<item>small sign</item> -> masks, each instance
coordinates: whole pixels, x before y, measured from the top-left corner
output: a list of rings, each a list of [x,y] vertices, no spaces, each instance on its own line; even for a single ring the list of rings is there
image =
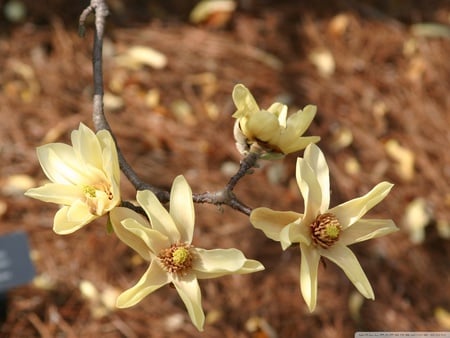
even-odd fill
[[[18,286],[28,283],[35,277],[35,270],[30,258],[30,251],[28,243],[27,236],[24,232],[17,232],[0,236],[0,293],[3,293],[12,288]]]

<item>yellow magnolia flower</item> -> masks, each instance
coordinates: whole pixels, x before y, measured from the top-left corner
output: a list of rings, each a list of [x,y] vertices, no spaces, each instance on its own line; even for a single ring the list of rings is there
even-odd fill
[[[255,143],[270,154],[279,154],[283,155],[304,149],[308,144],[318,142],[321,138],[317,136],[301,137],[311,123],[316,113],[316,107],[312,105],[308,105],[302,110],[298,111],[287,118],[287,106],[277,102],[273,104],[266,110],[261,110],[249,90],[240,83],[234,87],[232,95],[237,110],[232,116],[237,119],[234,128],[234,134],[238,150],[243,154],[247,153],[251,145]]]
[[[191,189],[183,176],[178,176],[174,180],[170,196],[170,212],[167,211],[151,191],[137,191],[137,201],[145,211],[150,222],[140,215],[129,209],[120,207],[113,210],[110,214],[112,226],[118,237],[150,263],[149,267],[137,284],[124,292],[117,298],[117,306],[121,308],[131,307],[140,301],[149,294],[167,284],[172,283],[178,292],[186,307],[189,315],[193,323],[199,330],[203,330],[205,316],[201,305],[201,293],[197,279],[208,279],[230,274],[245,274],[263,270],[263,265],[255,260],[246,259],[242,252],[236,249],[221,249],[207,250],[194,247],[192,241],[195,219],[194,209]]]
[[[323,154],[316,145],[310,144],[305,151],[304,158],[297,158],[296,175],[298,185],[304,200],[304,214],[288,211],[284,212],[276,211],[266,208],[257,208],[251,213],[250,220],[254,227],[262,230],[269,238],[280,242],[284,250],[293,243],[300,243],[301,257],[300,280],[301,292],[311,312],[315,309],[317,296],[317,274],[320,257],[327,258],[339,266],[362,295],[369,299],[374,299],[374,294],[370,284],[355,255],[347,246],[359,242],[378,237],[394,232],[398,229],[391,219],[361,219],[365,214],[388,194],[393,185],[387,182],[383,182],[377,185],[365,195],[329,209],[330,195],[329,170]]]
[[[120,172],[116,147],[111,134],[105,130],[100,131],[96,134],[81,122],[78,130],[74,130],[71,135],[72,146],[60,143],[52,143],[37,148],[37,155],[41,166],[48,179],[53,182],[37,188],[29,189],[24,195],[47,202],[61,204],[64,206],[55,214],[53,230],[58,234],[69,234],[79,229],[93,220],[107,213],[120,203],[120,193],[119,188]]]

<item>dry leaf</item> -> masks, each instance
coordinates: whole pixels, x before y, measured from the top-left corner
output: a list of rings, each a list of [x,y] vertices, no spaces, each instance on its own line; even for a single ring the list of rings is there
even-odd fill
[[[108,92],[105,92],[104,97],[104,104],[105,110],[110,111],[118,111],[124,108],[124,101],[122,97],[113,94]]]
[[[450,222],[446,220],[437,220],[436,225],[438,233],[440,237],[446,239],[450,239]]]
[[[338,36],[336,37],[343,35],[347,29],[350,23],[350,19],[349,15],[345,14],[338,14],[331,19],[328,26],[328,31],[334,36]]]
[[[335,62],[334,58],[332,54],[329,50],[318,50],[310,53],[309,58],[310,62],[316,67],[320,75],[324,77],[329,77],[334,73],[335,69]]]
[[[425,227],[430,224],[431,217],[431,213],[426,203],[425,199],[421,198],[417,198],[409,203],[405,210],[405,213],[402,221],[403,225],[409,233],[411,241],[414,243],[422,243],[425,238]]]
[[[1,190],[4,195],[18,195],[22,194],[27,190],[31,188],[36,186],[36,181],[31,177],[27,175],[20,174],[16,175],[12,175],[1,181]]]
[[[349,146],[353,141],[353,134],[350,128],[347,127],[342,125],[338,125],[334,127],[333,127],[331,131],[332,135],[331,140],[331,144],[330,144],[333,149],[333,150],[337,151]]]
[[[167,64],[167,57],[160,52],[152,48],[144,46],[134,46],[129,48],[126,52],[116,56],[115,60],[118,65],[134,70],[137,70],[145,66],[148,66],[156,69],[160,69],[164,68]]]
[[[434,311],[436,321],[446,330],[450,330],[450,312],[449,312],[445,309],[441,307],[439,307],[435,309],[435,313]]]
[[[205,0],[199,2],[190,13],[190,21],[195,24],[204,23],[208,26],[218,28],[223,26],[230,20],[231,16],[234,11],[236,7],[236,3],[232,0]]]
[[[387,141],[385,145],[385,149],[389,157],[390,157],[397,162],[396,167],[398,175],[405,181],[409,181],[413,179],[415,174],[414,167],[415,157],[413,152],[405,147],[401,146],[396,139],[392,139]]]

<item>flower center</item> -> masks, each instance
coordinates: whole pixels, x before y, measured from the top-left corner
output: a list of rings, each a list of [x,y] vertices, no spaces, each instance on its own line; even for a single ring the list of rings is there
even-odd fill
[[[185,243],[177,243],[173,244],[168,248],[161,250],[158,256],[163,267],[167,272],[176,273],[182,274],[182,275],[186,274],[189,269],[192,268],[193,260],[193,254],[191,250],[192,245]]]
[[[96,189],[92,186],[87,185],[83,187],[83,193],[87,196],[85,197],[94,198],[96,197]]]
[[[314,244],[326,249],[332,246],[336,242],[338,241],[340,233],[342,228],[336,216],[330,213],[326,213],[318,216],[314,222],[310,224],[311,229],[311,233],[312,239]]]
[[[113,200],[114,197],[110,188],[109,184],[103,182],[90,185],[86,185],[81,188],[83,192],[85,197],[84,201],[88,206],[92,214],[95,215],[101,216],[104,212],[105,207],[109,201]],[[101,196],[106,196],[107,200]],[[101,192],[101,194],[98,193]]]

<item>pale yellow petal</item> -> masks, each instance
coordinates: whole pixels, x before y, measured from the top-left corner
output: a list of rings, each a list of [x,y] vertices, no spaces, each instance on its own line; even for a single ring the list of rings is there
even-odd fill
[[[171,281],[168,275],[160,266],[154,259],[147,270],[138,282],[134,286],[120,294],[116,302],[116,306],[120,308],[127,308],[132,306],[138,303],[145,297],[154,291],[167,284]]]
[[[305,159],[298,158],[296,168],[296,176],[297,182],[304,200],[305,209],[304,213],[303,222],[309,224],[313,222],[320,213],[320,208],[322,204],[323,198],[322,193],[322,189],[315,173],[309,164]]]
[[[78,155],[84,162],[93,166],[100,169],[102,168],[102,150],[99,141],[94,132],[82,123],[80,123],[78,130],[72,131],[71,135],[71,139],[74,150]]]
[[[330,190],[329,173],[329,169],[325,158],[323,153],[318,146],[314,144],[311,144],[305,149],[304,158],[312,169],[316,176],[321,189],[322,198],[322,202],[320,208],[320,213],[324,213],[328,210],[330,201]]]
[[[94,217],[95,218],[99,217],[99,215],[96,215],[91,212],[91,210],[87,204],[80,200],[77,200],[69,206],[68,205],[67,218],[70,222],[86,222]]]
[[[320,136],[311,136],[294,138],[284,133],[282,133],[278,142],[278,146],[284,154],[287,154],[299,151],[305,148],[312,143],[316,143],[320,141]]]
[[[43,186],[35,188],[30,189],[24,194],[28,197],[34,198],[46,202],[55,203],[65,205],[69,205],[75,202],[75,201],[84,197],[82,191],[79,187],[72,185],[66,185],[54,183],[50,183]]]
[[[92,213],[96,215],[103,215],[105,214],[116,206],[116,205],[111,203],[111,201],[108,196],[104,191],[98,190],[96,191],[95,204],[95,210],[91,210]]]
[[[266,110],[273,114],[277,117],[279,126],[283,127],[281,128],[286,128],[286,124],[287,116],[288,109],[287,106],[281,103],[277,102],[275,102]]]
[[[180,240],[183,242],[191,243],[194,229],[195,219],[195,213],[192,195],[192,191],[184,176],[180,175],[174,179],[172,186],[170,197],[170,214],[176,225],[180,234]]]
[[[151,258],[151,254],[148,246],[142,237],[127,229],[122,222],[126,220],[134,221],[145,226],[149,228],[149,224],[147,220],[141,215],[128,208],[121,207],[117,207],[112,210],[109,215],[110,219],[114,232],[121,241],[132,248],[143,258],[149,262]],[[139,225],[135,226],[139,228]]]
[[[250,114],[254,112],[259,111],[259,107],[256,102],[254,98],[250,92],[245,86],[241,84],[237,84],[234,88],[232,93],[232,97],[236,107],[237,107],[237,111],[232,116],[236,118],[239,118],[245,115]]]
[[[102,130],[97,133],[97,138],[98,138],[102,148],[103,168],[109,179],[114,185],[118,186],[120,183],[120,168],[119,166],[117,149],[114,141],[110,133],[106,130]]]
[[[303,219],[301,213],[300,216],[297,220],[289,224],[283,228],[280,234],[280,240],[283,251],[293,243],[303,243],[309,245],[311,241],[310,229],[309,224],[304,224]]]
[[[288,211],[275,211],[269,208],[261,207],[253,210],[250,216],[250,221],[255,228],[262,230],[267,237],[271,239],[276,241],[280,241],[280,233],[283,228],[287,225],[299,219],[302,215],[294,212]]]
[[[90,215],[90,218],[86,213],[87,218],[77,219],[78,220],[69,219],[68,215],[69,207],[65,206],[56,212],[54,219],[53,229],[56,234],[63,235],[70,234],[78,230],[95,219],[97,216]]]
[[[241,251],[233,248],[229,249],[219,249],[207,250],[199,248],[195,248],[195,259],[193,265],[193,269],[198,279],[208,279],[230,274],[243,274],[255,272],[264,269],[261,263],[252,260],[248,260]]]
[[[265,268],[259,261],[250,259],[246,259],[246,260],[241,268],[237,271],[234,273],[241,274],[245,274],[252,273],[264,270]]]
[[[45,174],[52,182],[56,183],[69,185],[84,184],[90,184],[83,172],[83,168],[72,147],[68,145],[60,143],[53,143],[36,148],[38,158],[41,166]]]
[[[320,255],[315,248],[305,244],[300,243],[301,255],[300,278],[300,286],[302,295],[308,307],[310,312],[314,311],[316,306],[317,300],[318,276],[318,266],[320,259]]]
[[[356,257],[350,249],[342,245],[336,244],[330,248],[326,249],[320,249],[321,255],[327,258],[339,266],[344,272],[349,279],[363,296],[369,299],[373,299],[375,298],[372,287]]]
[[[137,220],[128,218],[122,221],[122,225],[130,232],[140,239],[145,243],[147,252],[152,252],[155,256],[159,254],[161,250],[168,248],[172,243],[169,238],[162,233],[156,230],[146,226],[140,224]],[[135,249],[136,249],[131,241],[128,245]],[[147,256],[141,255],[145,258]]]
[[[349,245],[360,242],[379,237],[392,233],[399,230],[395,224],[391,219],[361,219],[340,233],[339,242],[342,245]]]
[[[180,239],[180,234],[172,218],[169,213],[159,201],[155,195],[149,190],[142,191],[137,191],[137,199],[138,203],[142,206],[150,220],[152,228],[160,232],[169,238],[172,243],[177,243]]]
[[[262,110],[255,113],[249,116],[246,126],[248,130],[250,135],[246,135],[251,138],[253,137],[261,141],[268,142],[273,145],[275,145],[280,136],[280,129],[277,117],[273,114],[267,111]]]
[[[173,283],[185,305],[187,309],[189,315],[194,325],[199,331],[203,331],[205,316],[202,308],[201,299],[201,293],[197,278],[195,276],[193,273],[189,273],[182,278],[173,280]]]
[[[317,110],[316,106],[311,105],[307,105],[303,110],[300,110],[293,114],[291,114],[287,120],[286,127],[286,131],[294,137],[298,137],[304,134],[310,125],[315,116]]]
[[[293,242],[291,238],[290,234],[292,230],[291,229],[297,225],[298,225],[299,221],[297,219],[295,222],[288,224],[282,228],[279,235],[279,239],[282,249],[282,250],[286,250],[289,246],[290,247]]]
[[[393,184],[386,182],[381,182],[373,188],[373,189],[363,196],[349,201],[345,203],[339,205],[329,210],[329,212],[334,214],[338,219],[343,229],[344,229],[353,224],[366,214],[367,212],[385,198],[393,186]]]

